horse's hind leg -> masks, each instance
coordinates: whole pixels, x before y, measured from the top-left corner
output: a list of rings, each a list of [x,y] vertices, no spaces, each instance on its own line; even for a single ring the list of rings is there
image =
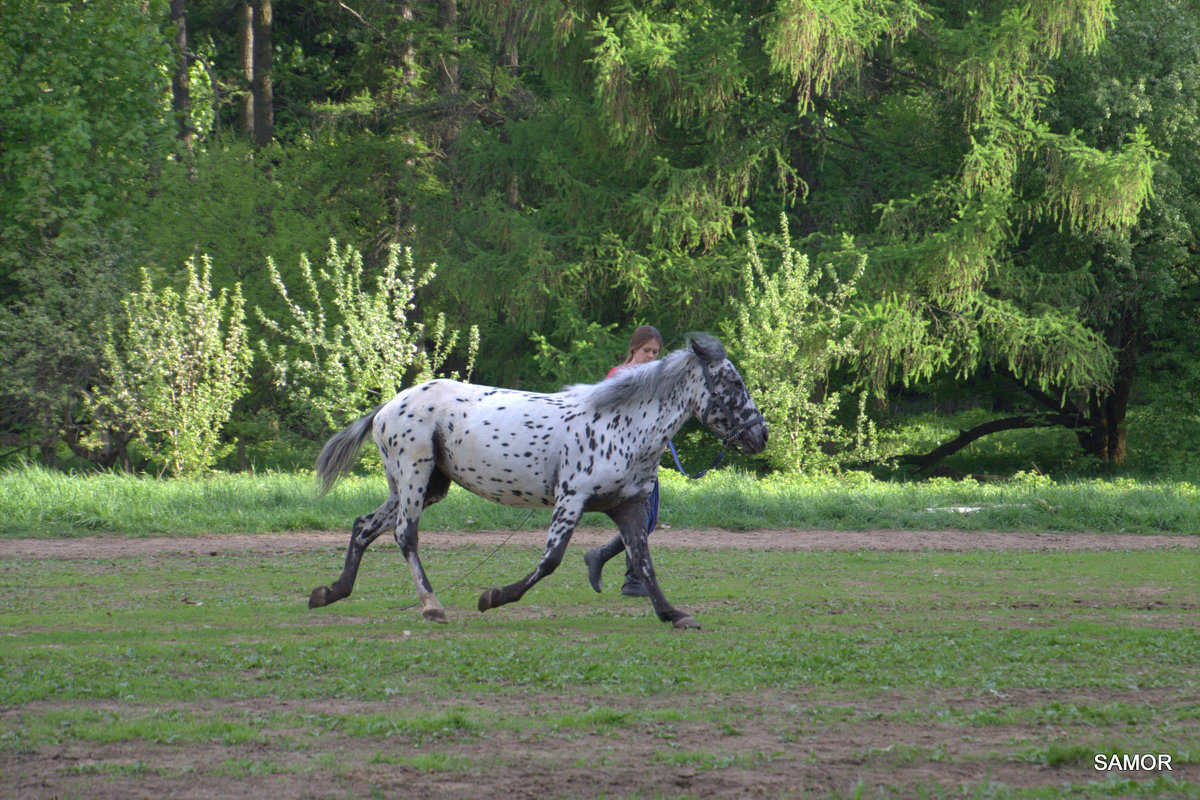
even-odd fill
[[[396,529],[396,539],[408,564],[417,592],[423,617],[431,622],[446,623],[447,619],[442,606],[433,591],[418,554],[418,542],[417,519],[401,520]]]
[[[660,620],[671,623],[677,628],[699,628],[700,626],[691,615],[677,609],[667,601],[659,585],[650,556],[647,540],[647,520],[644,501],[630,501],[609,512],[609,516],[617,523],[634,571],[641,579],[648,591],[653,607]]]
[[[398,500],[394,484],[389,496],[382,505],[370,514],[358,518],[354,524],[342,573],[336,581],[329,586],[319,586],[312,591],[308,604],[309,608],[323,607],[346,597],[352,592],[361,559],[367,547],[384,531],[394,526],[397,514]]]
[[[397,520],[395,532],[396,539],[407,562],[416,587],[424,619],[445,624],[447,619],[442,606],[434,593],[418,554],[418,521],[421,511],[445,497],[450,483],[446,475],[434,467],[422,494],[406,503],[406,513],[412,516],[402,516]]]

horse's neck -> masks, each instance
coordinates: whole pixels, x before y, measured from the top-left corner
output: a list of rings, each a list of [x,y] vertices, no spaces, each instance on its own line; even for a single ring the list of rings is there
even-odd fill
[[[678,385],[679,401],[667,414],[669,420],[668,434],[672,438],[678,431],[691,417],[699,415],[705,391],[700,367],[697,363],[690,366],[684,377]]]
[[[666,447],[666,441],[673,437],[688,419],[700,411],[702,385],[699,367],[693,366],[683,374],[676,385],[665,388],[659,399],[659,414],[653,419],[647,418],[642,427],[643,440],[653,445],[659,456]]]

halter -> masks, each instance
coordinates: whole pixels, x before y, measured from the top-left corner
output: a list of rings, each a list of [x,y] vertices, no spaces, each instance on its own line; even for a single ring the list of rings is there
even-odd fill
[[[757,413],[746,421],[736,421],[736,416],[728,405],[718,394],[715,390],[711,374],[704,359],[698,358],[703,378],[710,395],[710,405],[716,403],[720,409],[731,422],[735,422],[733,430],[721,440],[726,449],[732,441],[748,428],[759,423],[764,423],[765,419],[761,413]]]

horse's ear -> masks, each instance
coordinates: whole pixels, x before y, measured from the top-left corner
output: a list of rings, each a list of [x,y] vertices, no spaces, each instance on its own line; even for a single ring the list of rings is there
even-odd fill
[[[725,349],[721,342],[711,335],[699,333],[694,333],[688,335],[688,342],[693,352],[706,363],[715,364],[725,359]]]

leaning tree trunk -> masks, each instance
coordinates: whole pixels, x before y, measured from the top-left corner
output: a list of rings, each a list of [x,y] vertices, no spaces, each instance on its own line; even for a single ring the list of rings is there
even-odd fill
[[[990,421],[961,432],[956,438],[925,454],[907,454],[899,456],[900,463],[926,470],[983,436],[1007,430],[1042,427],[1063,427],[1073,430],[1082,449],[1105,463],[1117,466],[1124,464],[1126,456],[1126,418],[1131,389],[1137,365],[1140,330],[1135,312],[1130,311],[1108,332],[1107,341],[1118,351],[1117,364],[1109,388],[1091,391],[1085,401],[1065,398],[1065,393],[1055,394],[1021,383],[1013,376],[1009,376],[1015,387],[1046,408],[1045,412],[1024,414]]]

